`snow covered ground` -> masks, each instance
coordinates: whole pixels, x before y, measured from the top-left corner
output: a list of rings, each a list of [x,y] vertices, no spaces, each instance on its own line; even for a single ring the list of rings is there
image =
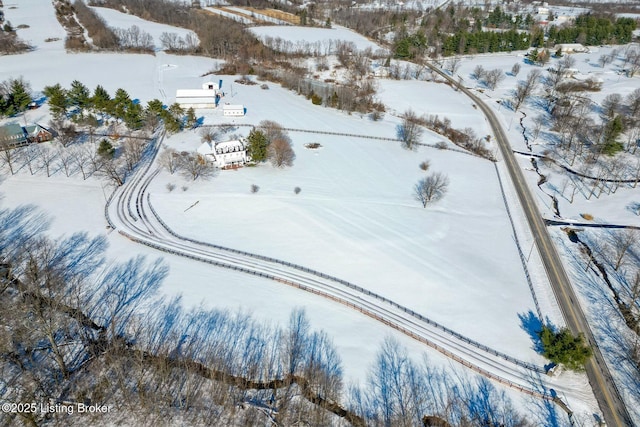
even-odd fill
[[[134,25],[144,29],[145,32],[149,33],[152,37],[157,50],[161,48],[160,36],[164,33],[174,33],[183,39],[188,33],[196,40],[198,39],[195,33],[186,29],[144,20],[133,15],[128,14],[109,8],[95,7],[91,7],[98,15],[102,17],[109,26],[113,28],[128,29]]]
[[[585,264],[577,245],[569,243],[565,234],[558,228],[550,228],[552,235],[558,246],[593,330],[631,413],[637,422],[640,418],[638,410],[637,377],[630,366],[620,361],[623,343],[632,344],[618,310],[614,306],[611,293],[601,279],[585,270]],[[591,222],[640,226],[640,218],[632,207],[640,201],[640,188],[621,187],[614,193],[606,191],[589,198],[590,188],[579,185],[574,193],[572,179],[560,168],[538,162],[540,172],[547,177],[547,182],[538,188],[539,175],[535,172],[528,157],[520,156],[519,161],[532,190],[537,197],[542,214],[547,218],[555,218],[550,195],[555,195],[558,200],[558,208],[562,218],[582,222]],[[535,117],[542,114],[542,108],[534,102],[529,102],[516,114],[495,101],[509,99],[518,81],[523,79],[533,69],[539,67],[525,63],[523,52],[510,54],[492,55],[482,55],[464,58],[457,74],[463,77],[466,85],[481,90],[487,102],[497,113],[509,135],[512,147],[517,151],[528,152],[522,133],[521,117],[530,140]],[[640,87],[640,77],[629,78],[620,72],[620,59],[602,68],[598,63],[598,58],[616,49],[621,53],[625,47],[618,47],[590,47],[591,53],[575,54],[577,78],[582,79],[592,76],[603,81],[602,91],[588,94],[595,104],[592,114],[597,122],[600,105],[606,96],[618,92],[624,98],[634,90]],[[508,72],[514,63],[519,63],[522,69],[516,77],[508,75],[495,91],[488,90],[470,77],[477,64],[488,70],[498,68]],[[539,154],[550,148],[550,123],[545,123],[539,137],[532,143],[532,152]],[[606,239],[607,230],[587,230],[584,236],[593,239]],[[634,168],[639,159],[627,157],[626,162]],[[593,221],[585,220],[581,214],[593,215]],[[552,59],[545,69],[554,66],[557,59]]]
[[[192,182],[163,172],[151,186],[153,204],[169,225],[182,234],[219,244],[288,260],[321,270],[375,291],[478,341],[519,358],[541,364],[545,361],[533,351],[527,332],[521,328],[518,316],[535,309],[516,250],[493,164],[464,154],[425,148],[407,152],[396,143],[359,138],[295,132],[291,134],[297,158],[292,169],[277,170],[267,165],[220,173],[213,180]],[[417,356],[425,350],[436,363],[449,364],[442,356],[355,312],[285,286],[216,269],[181,258],[164,255],[172,270],[162,290],[168,294],[183,293],[185,304],[247,309],[266,321],[283,322],[293,307],[305,306],[313,326],[327,331],[335,340],[349,380],[362,380],[380,342],[387,335],[395,336]],[[157,97],[170,103],[177,88],[198,88],[216,62],[208,58],[166,55],[66,54],[62,42],[44,43],[49,34],[60,34],[53,10],[32,16],[32,28],[19,32],[38,46],[34,52],[0,58],[0,80],[21,75],[38,91],[55,82],[67,86],[76,78],[92,88],[101,83],[110,93],[121,87],[143,102]],[[241,103],[247,107],[247,116],[234,119],[237,124],[255,124],[264,119],[275,120],[287,127],[395,138],[397,116],[409,106],[417,112],[450,117],[456,127],[473,127],[480,136],[490,132],[479,112],[449,87],[432,83],[381,81],[379,97],[391,110],[378,122],[313,105],[307,100],[270,83],[270,91],[232,83],[234,76],[221,76],[226,96],[222,102]],[[103,214],[104,196],[101,184],[93,179],[33,176],[24,171],[7,178],[0,188],[5,195],[3,207],[34,202],[53,217],[52,234],[59,235],[75,231],[106,232]],[[451,181],[450,191],[442,201],[424,210],[412,197],[412,186],[424,174],[417,165],[429,158],[432,170],[447,173]],[[360,49],[376,45],[345,30],[293,28],[292,40],[319,41],[329,38],[354,41]],[[155,257],[161,255],[110,233],[111,253],[116,259],[142,253]],[[165,141],[180,150],[194,150],[200,141],[196,132],[182,132]],[[15,25],[13,14],[48,8],[45,0],[25,0],[8,16]],[[207,124],[227,122],[220,111],[200,112]],[[592,399],[571,402],[575,412],[596,411]],[[47,108],[28,112],[27,121],[47,121]],[[265,27],[259,35],[281,36],[289,27]],[[486,68],[494,68],[507,58],[509,65],[515,60],[506,56],[488,59]],[[323,148],[309,151],[302,146],[308,142],[320,142]],[[427,132],[423,141],[435,143],[443,138]],[[547,307],[553,307],[552,295],[540,294]],[[262,187],[256,195],[248,190],[252,183]],[[166,189],[167,182],[179,184],[172,193]],[[152,25],[141,21],[139,27],[149,32]],[[548,311],[548,315],[558,323],[558,313]],[[299,195],[292,193],[295,186],[302,187]],[[517,137],[516,122],[510,132]],[[183,211],[197,201],[197,207]]]
[[[547,68],[554,66],[557,59],[553,59],[543,68],[525,63],[523,51],[511,54],[483,55],[464,58],[457,74],[464,78],[464,84],[468,87],[475,87],[482,90],[488,105],[492,106],[501,118],[505,128],[510,136],[510,142],[515,150],[528,152],[519,122],[524,113],[523,123],[529,136],[534,128],[533,119],[542,113],[541,108],[530,101],[517,113],[503,107],[496,101],[509,99],[518,81],[525,79],[530,70],[537,69],[546,72]],[[581,213],[592,214],[598,222],[636,225],[640,224],[640,218],[628,208],[630,204],[640,199],[638,189],[621,188],[614,194],[588,199],[579,190],[570,203],[570,190],[566,190],[563,196],[562,189],[566,187],[567,174],[558,169],[543,167],[543,172],[548,178],[548,183],[542,187],[550,194],[556,192],[559,200],[559,209],[564,219],[582,220]],[[588,93],[594,104],[594,115],[596,119],[599,106],[607,94],[618,93],[624,97],[640,86],[640,77],[628,78],[620,73],[618,62],[602,68],[598,63],[598,59],[601,55],[610,53],[615,47],[590,48],[590,53],[575,54],[576,64],[574,68],[578,70],[577,78],[594,77],[603,81],[603,91]],[[478,64],[488,70],[499,68],[505,71],[505,78],[495,91],[488,90],[470,76]],[[539,154],[549,148],[545,140],[545,135],[548,129],[543,128],[538,140],[532,141],[533,152]],[[540,207],[545,217],[554,217],[549,197],[541,197]],[[537,182],[538,176],[533,170],[528,159],[523,157],[521,161],[523,169],[532,171],[528,174],[533,184]],[[514,77],[508,73],[515,62],[521,65],[520,73]]]
[[[335,47],[336,41],[353,42],[358,50],[363,50],[370,48],[374,51],[378,50],[380,47],[366,38],[344,27],[333,25],[332,28],[302,27],[292,26],[277,26],[251,27],[250,30],[259,37],[264,40],[265,37],[278,38],[291,42],[295,46],[300,45],[320,43],[324,45],[331,44]]]

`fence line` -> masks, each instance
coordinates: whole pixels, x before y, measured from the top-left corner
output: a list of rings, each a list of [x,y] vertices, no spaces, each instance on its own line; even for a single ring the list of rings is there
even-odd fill
[[[498,168],[497,163],[494,162],[494,165],[498,180],[501,193],[512,229],[514,238],[518,252],[525,274],[526,278],[535,306],[538,317],[541,322],[544,320],[533,285],[524,255],[518,237],[515,226],[506,196],[502,180]]]
[[[120,234],[131,241],[168,253],[207,263],[214,266],[226,268],[255,276],[272,280],[315,294],[339,303],[353,309],[398,331],[416,340],[425,344],[466,367],[478,373],[499,383],[529,395],[553,401],[556,401],[551,395],[520,385],[496,375],[484,369],[470,363],[439,345],[411,331],[396,324],[365,308],[356,305],[346,300],[316,289],[308,287],[299,283],[283,279],[273,275],[252,270],[242,267],[213,260],[200,256],[183,252],[179,252],[160,245],[137,238],[123,231],[119,230]]]
[[[225,251],[268,262],[285,266],[291,268],[338,283],[346,287],[385,303],[396,309],[399,309],[415,318],[448,334],[467,344],[501,358],[524,368],[540,373],[545,373],[544,368],[518,359],[496,350],[462,335],[448,328],[443,325],[380,295],[347,281],[300,265],[277,259],[209,243],[196,240],[179,235],[168,226],[157,213],[151,202],[150,194],[147,194],[147,202],[152,213],[156,219],[169,234],[178,239],[199,245]]]

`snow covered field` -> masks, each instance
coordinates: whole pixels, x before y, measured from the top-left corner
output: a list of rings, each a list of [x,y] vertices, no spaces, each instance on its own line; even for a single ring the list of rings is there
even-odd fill
[[[149,33],[152,37],[157,51],[161,48],[160,36],[164,33],[174,33],[183,39],[188,33],[197,41],[197,36],[194,32],[178,27],[147,21],[132,15],[127,14],[110,8],[96,7],[91,7],[99,16],[103,18],[107,25],[113,28],[128,29],[134,25],[144,29],[145,32]]]
[[[251,27],[250,30],[259,37],[264,40],[265,37],[278,38],[291,42],[294,47],[310,44],[320,43],[324,45],[332,44],[335,48],[336,41],[353,42],[358,50],[363,50],[370,48],[375,51],[381,48],[366,38],[344,27],[333,25],[332,28],[298,27],[290,26],[277,26]]]
[[[400,144],[359,138],[291,132],[297,158],[292,169],[277,170],[267,165],[220,173],[211,180],[192,183],[164,172],[155,179],[150,190],[153,204],[170,226],[183,235],[299,263],[353,282],[400,303],[482,343],[538,365],[545,362],[533,349],[527,332],[521,328],[518,316],[535,309],[519,260],[493,165],[488,161],[458,153],[421,148],[414,152],[401,149]],[[313,327],[326,330],[334,339],[349,379],[362,381],[384,336],[395,335],[417,357],[425,350],[436,363],[449,364],[442,356],[351,310],[288,287],[163,254],[172,271],[162,290],[168,294],[183,293],[185,304],[247,309],[266,321],[284,322],[292,308],[305,306]],[[35,16],[31,32],[23,31],[38,48],[24,55],[0,57],[0,80],[21,75],[38,91],[55,82],[67,86],[76,78],[92,88],[101,83],[110,93],[121,86],[143,102],[157,97],[170,104],[177,88],[198,88],[206,78],[200,77],[217,65],[209,58],[166,55],[65,54],[61,42],[43,43],[48,34],[59,34],[52,10]],[[421,82],[380,81],[379,97],[390,109],[381,122],[316,106],[307,100],[270,83],[269,92],[254,86],[232,85],[233,76],[221,76],[227,97],[222,101],[245,104],[248,116],[234,119],[237,124],[255,124],[264,119],[275,120],[287,127],[395,138],[398,115],[410,107],[418,113],[450,117],[455,127],[473,127],[480,136],[490,132],[482,116],[467,100],[447,86]],[[29,202],[39,204],[53,219],[52,234],[59,235],[74,231],[105,232],[103,188],[94,179],[30,176],[24,171],[5,180],[0,189],[5,195],[3,207]],[[451,181],[450,191],[441,202],[424,210],[412,197],[412,185],[425,174],[417,166],[429,158],[432,170],[447,173]],[[359,50],[376,45],[343,29],[296,29],[291,36],[281,33],[292,27],[258,27],[257,34],[310,42],[341,39],[355,42]],[[160,254],[110,233],[111,253],[116,259],[140,253],[154,257]],[[186,131],[164,142],[181,150],[194,150],[200,141],[197,133]],[[517,59],[506,57],[486,58],[486,68],[509,67]],[[226,122],[220,111],[200,112],[207,124]],[[571,404],[576,412],[596,411],[589,397]],[[15,12],[21,12],[49,4],[42,0],[25,0]],[[46,108],[27,113],[28,121],[47,121]],[[465,62],[459,74],[466,77],[477,62]],[[320,142],[323,148],[309,151],[302,146],[308,142]],[[427,132],[423,142],[436,143],[443,138]],[[138,24],[145,32],[157,27],[143,21]],[[516,148],[518,131],[515,120],[511,130]],[[248,190],[252,183],[262,187],[256,195]],[[552,295],[537,295],[553,307]],[[179,184],[172,193],[166,189],[167,182]],[[303,190],[298,196],[292,192],[297,185]],[[558,323],[557,312],[548,313]],[[237,132],[246,134],[247,128],[238,128]],[[185,212],[197,200],[198,205]]]

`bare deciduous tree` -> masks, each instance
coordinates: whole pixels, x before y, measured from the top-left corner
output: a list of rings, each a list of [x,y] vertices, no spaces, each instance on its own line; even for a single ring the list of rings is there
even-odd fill
[[[445,70],[449,71],[452,75],[456,73],[459,68],[461,64],[461,60],[459,56],[454,56],[446,61],[445,64]]]
[[[0,135],[0,157],[5,165],[6,164],[12,176],[15,172],[14,167],[15,163],[18,153],[12,146],[13,145],[6,141],[2,141],[2,135]]]
[[[171,148],[165,146],[163,150],[158,157],[158,163],[168,171],[172,175],[177,171],[180,165],[180,155],[175,149]]]
[[[614,269],[617,271],[622,264],[625,256],[629,250],[640,238],[638,231],[631,229],[617,231],[612,233],[612,248],[614,252]]]
[[[57,157],[57,153],[50,144],[43,146],[40,152],[40,159],[46,171],[47,177],[51,177],[51,166]]]
[[[477,65],[474,69],[471,75],[471,77],[479,81],[483,80],[487,71],[486,71],[482,65]]]
[[[423,207],[426,207],[429,203],[434,202],[442,198],[448,189],[449,181],[448,177],[441,173],[434,173],[418,181],[414,188],[414,196],[416,200],[422,203]]]
[[[219,138],[219,133],[215,128],[209,127],[202,127],[200,131],[200,135],[202,142],[212,143],[213,142],[217,139]]]
[[[70,148],[71,156],[74,162],[80,171],[84,180],[86,180],[92,172],[90,166],[87,151],[83,147],[79,146],[75,146]]]
[[[514,75],[514,77],[518,75],[521,69],[521,67],[520,63],[516,63],[512,66],[511,73],[513,77]]]
[[[76,140],[78,134],[75,125],[72,123],[66,123],[62,120],[54,120],[50,122],[50,126],[54,133],[58,141],[65,147],[72,143]]]
[[[400,140],[403,147],[410,150],[414,149],[417,143],[419,143],[424,132],[424,131],[420,124],[420,120],[416,113],[409,109],[402,116],[402,123],[398,125],[396,130],[398,139]]]
[[[278,167],[292,166],[295,158],[295,154],[292,147],[290,139],[285,134],[272,140],[267,149],[268,157],[273,166]]]
[[[38,166],[37,161],[40,157],[40,154],[42,150],[39,144],[31,143],[22,149],[23,159],[24,157],[28,169],[31,175],[34,175]]]
[[[125,181],[126,173],[126,169],[119,158],[108,158],[103,160],[102,166],[100,170],[100,175],[109,183],[117,187],[123,185]]]
[[[484,81],[487,87],[492,90],[495,90],[498,85],[505,77],[503,71],[500,69],[495,69],[485,73]]]
[[[60,164],[65,173],[65,176],[68,177],[71,175],[72,170],[71,170],[73,162],[73,158],[71,150],[64,147],[64,145],[59,145],[57,149],[57,157]]]
[[[187,177],[194,181],[199,178],[205,178],[214,176],[217,168],[203,156],[195,151],[191,153],[181,153],[180,158],[180,168]]]
[[[607,95],[602,102],[602,109],[605,116],[609,118],[613,118],[617,114],[621,113],[622,101],[622,96],[617,93],[613,93]]]
[[[132,138],[127,138],[124,142],[122,146],[122,155],[126,166],[128,171],[132,171],[141,158],[145,147],[143,142],[144,141]]]

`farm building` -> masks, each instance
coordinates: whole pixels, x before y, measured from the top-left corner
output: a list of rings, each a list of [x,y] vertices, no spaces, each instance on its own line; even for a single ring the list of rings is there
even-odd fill
[[[577,43],[568,43],[564,44],[557,44],[553,47],[553,51],[558,51],[559,49],[561,53],[566,54],[577,53],[588,52],[588,48],[587,48],[581,44]]]
[[[245,110],[244,106],[240,104],[234,105],[229,104],[225,104],[223,107],[223,115],[226,116],[244,116],[245,114]]]
[[[29,125],[23,128],[26,135],[27,140],[30,142],[35,142],[37,143],[49,141],[53,139],[53,135],[52,132],[41,126],[37,124]]]
[[[204,142],[196,151],[219,168],[230,168],[244,165],[248,161],[247,150],[247,145],[246,140],[242,139],[237,140],[218,142]]]
[[[218,84],[211,82],[207,82],[202,85],[202,89],[178,89],[176,92],[176,102],[182,107],[186,109],[191,108],[197,109],[210,108],[216,108],[223,93],[220,89]]]
[[[51,132],[38,124],[30,125],[24,127],[15,123],[0,126],[0,143],[10,146],[17,146],[26,144],[30,142],[37,142],[35,143],[50,141],[53,137]]]

